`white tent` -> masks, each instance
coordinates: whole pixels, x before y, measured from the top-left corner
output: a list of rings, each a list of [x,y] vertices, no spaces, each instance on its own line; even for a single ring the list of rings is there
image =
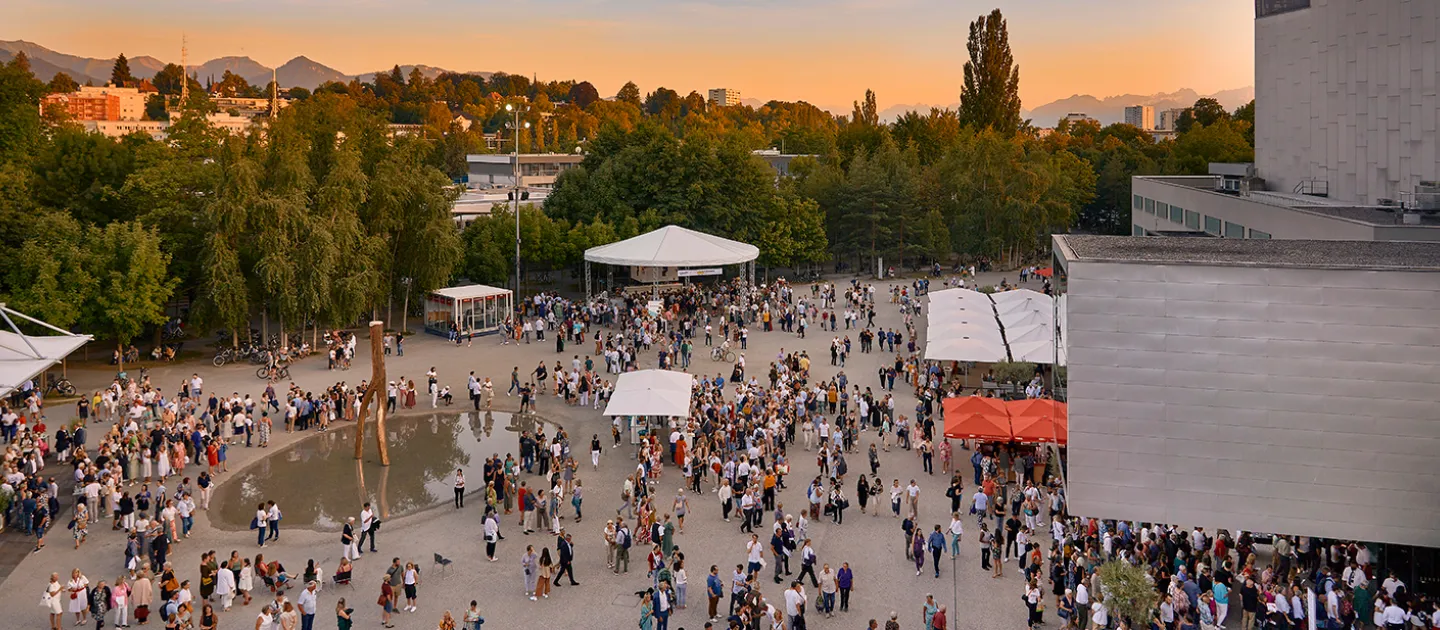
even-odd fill
[[[682,267],[739,264],[757,259],[760,251],[755,246],[691,230],[674,225],[670,225],[626,240],[587,249],[584,254],[584,261],[622,266],[661,267]]]
[[[995,304],[995,312],[1003,318],[1006,314],[1023,312],[1028,311],[1049,311],[1053,309],[1053,301],[1031,298],[1027,298],[1009,301]]]
[[[998,305],[1008,304],[1009,303],[1026,299],[1031,299],[1043,301],[1048,301],[1053,299],[1043,293],[1029,289],[1017,289],[1006,291],[990,294],[990,298]]]
[[[40,321],[8,308],[0,302],[0,315],[9,331],[0,330],[0,396],[8,395],[26,381],[42,373],[91,340],[91,336],[73,334]],[[12,317],[41,325],[60,334],[55,335],[33,336],[22,333]],[[44,386],[40,383],[36,383],[37,389]]]
[[[947,361],[1000,362],[1007,360],[1006,348],[1000,339],[962,336],[943,340],[927,340],[924,358],[928,360]]]
[[[1007,329],[1038,324],[1051,324],[1053,320],[1053,314],[1049,311],[1039,310],[1026,311],[1001,315],[1000,320],[1001,324]]]
[[[1025,325],[1005,328],[1005,340],[1010,344],[1013,351],[1016,344],[1039,341],[1051,342],[1054,336],[1053,329],[1050,325],[1042,323]]]
[[[1055,345],[1054,340],[1038,340],[1040,341],[1011,342],[1009,347],[1012,359],[1018,362],[1026,362],[1042,364],[1056,364]],[[1061,364],[1065,363],[1065,353],[1062,347],[1060,354]]]
[[[648,416],[687,417],[690,411],[692,388],[694,377],[688,373],[653,369],[624,373],[617,380],[616,385],[604,412],[605,416]]]

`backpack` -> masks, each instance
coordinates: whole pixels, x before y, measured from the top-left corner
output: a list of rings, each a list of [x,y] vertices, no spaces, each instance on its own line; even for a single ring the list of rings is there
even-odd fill
[[[617,530],[617,537],[620,547],[627,550],[631,548],[631,538],[627,530]]]

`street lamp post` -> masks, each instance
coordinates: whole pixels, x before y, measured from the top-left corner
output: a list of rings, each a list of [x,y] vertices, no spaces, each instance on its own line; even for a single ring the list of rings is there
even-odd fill
[[[521,256],[520,219],[520,201],[521,196],[520,173],[518,156],[519,140],[519,135],[521,127],[520,118],[521,109],[508,102],[505,107],[507,112],[512,112],[514,116],[513,131],[512,163],[513,183],[511,195],[514,201],[515,229],[515,281],[514,294],[518,300],[521,294],[521,271],[520,262]],[[523,126],[528,129],[530,125],[528,121]]]

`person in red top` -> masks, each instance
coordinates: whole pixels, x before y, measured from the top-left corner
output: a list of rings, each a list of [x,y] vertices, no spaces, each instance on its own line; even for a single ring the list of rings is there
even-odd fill
[[[393,628],[391,621],[391,615],[394,609],[395,595],[393,588],[390,584],[388,574],[382,578],[382,583],[380,595],[376,605],[382,606],[382,622],[385,628]]]

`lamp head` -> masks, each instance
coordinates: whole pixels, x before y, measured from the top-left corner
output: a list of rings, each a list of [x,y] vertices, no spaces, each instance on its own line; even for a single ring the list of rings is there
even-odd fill
[[[505,105],[505,109],[508,113],[509,112],[513,111],[513,104],[508,103]]]

